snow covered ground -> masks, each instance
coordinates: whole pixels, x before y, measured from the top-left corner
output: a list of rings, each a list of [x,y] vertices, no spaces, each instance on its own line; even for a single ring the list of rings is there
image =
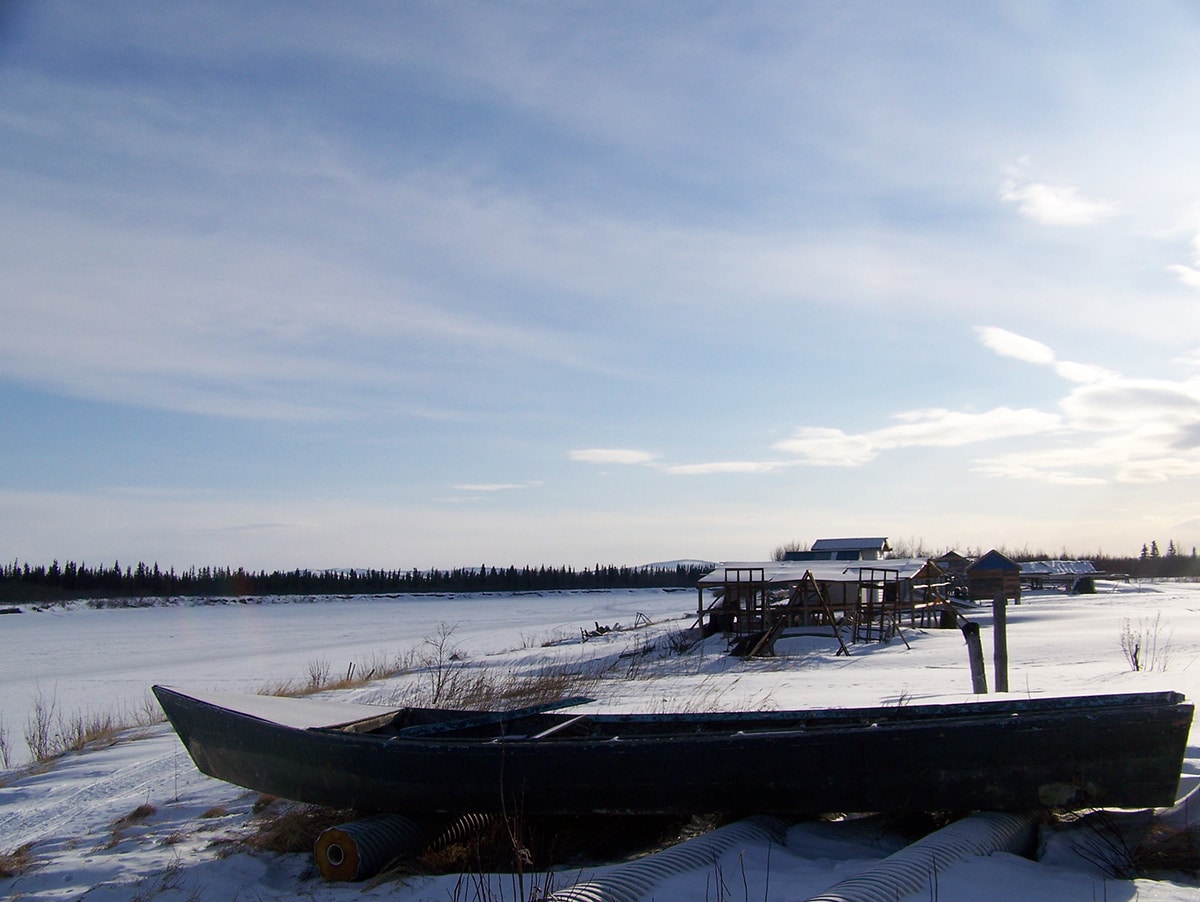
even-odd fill
[[[535,672],[549,663],[588,663],[609,673],[591,692],[606,710],[774,709],[961,701],[972,697],[966,648],[958,630],[905,630],[905,642],[853,646],[850,658],[835,656],[836,644],[807,638],[780,642],[781,657],[746,661],[727,657],[714,639],[687,652],[622,656],[692,624],[695,593],[641,590],[477,596],[285,600],[211,604],[180,602],[133,609],[56,608],[0,617],[0,713],[14,757],[24,753],[22,735],[35,698],[51,699],[61,713],[141,708],[151,683],[251,691],[287,680],[303,683],[314,662],[325,662],[334,675],[369,662],[398,659],[445,631],[467,665],[509,673]],[[0,856],[23,848],[29,863],[14,877],[0,877],[0,896],[16,899],[161,900],[293,899],[500,900],[523,902],[533,886],[563,888],[589,874],[422,877],[365,884],[332,884],[319,878],[310,855],[257,852],[236,841],[252,831],[256,795],[199,775],[169,727],[158,725],[112,747],[66,756],[43,770],[15,769],[0,776]],[[1041,592],[1008,609],[1011,694],[1041,696],[1169,689],[1200,698],[1200,584],[1103,584],[1093,597]],[[870,820],[792,824],[783,845],[754,840],[736,845],[713,864],[662,880],[646,896],[658,900],[804,900],[871,866],[909,841]],[[971,857],[942,870],[910,898],[946,900],[1195,900],[1200,886],[1180,872],[1127,881],[1108,874],[1094,848],[1096,832],[1086,827],[1042,827],[1037,860],[1004,853]],[[382,703],[424,676],[414,673],[337,694],[345,700]],[[1157,640],[1157,659],[1135,673],[1120,645],[1123,632]],[[1193,727],[1180,793],[1200,782],[1200,731]],[[580,640],[580,629],[633,624],[642,613],[653,625]],[[990,612],[982,608],[970,615],[981,624],[992,686]]]

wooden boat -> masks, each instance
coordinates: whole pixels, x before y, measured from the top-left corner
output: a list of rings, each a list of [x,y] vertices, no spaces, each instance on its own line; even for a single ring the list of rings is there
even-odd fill
[[[584,699],[508,712],[470,712],[413,708],[391,709],[323,701],[218,693],[195,696],[157,685],[153,691],[198,768],[208,775],[261,792],[313,804],[395,813],[520,813],[524,814],[757,812],[798,815],[827,812],[1012,810],[1170,806],[1175,800],[1193,709],[1182,695],[1170,692],[848,709],[659,715],[586,713],[561,709],[589,701]]]

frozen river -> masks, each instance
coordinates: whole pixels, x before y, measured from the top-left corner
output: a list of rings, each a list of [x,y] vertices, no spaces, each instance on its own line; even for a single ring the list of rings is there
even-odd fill
[[[26,605],[23,614],[0,616],[0,717],[16,759],[25,758],[24,729],[36,696],[53,701],[61,714],[140,711],[146,703],[152,683],[172,683],[252,691],[286,681],[305,682],[312,662],[325,661],[335,676],[345,673],[350,665],[399,658],[445,627],[453,629],[452,643],[474,657],[578,635],[581,627],[632,623],[639,612],[657,620],[695,610],[693,592],[653,590],[590,592],[329,597],[302,600],[275,598],[248,602],[202,603],[190,599],[137,608],[92,608],[84,604],[38,610]]]

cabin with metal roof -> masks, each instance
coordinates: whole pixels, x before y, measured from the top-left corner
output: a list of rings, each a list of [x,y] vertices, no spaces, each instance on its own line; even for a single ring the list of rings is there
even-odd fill
[[[808,551],[785,551],[785,560],[800,561],[833,560],[837,561],[880,560],[891,550],[885,537],[867,537],[865,538],[825,538],[816,540]]]

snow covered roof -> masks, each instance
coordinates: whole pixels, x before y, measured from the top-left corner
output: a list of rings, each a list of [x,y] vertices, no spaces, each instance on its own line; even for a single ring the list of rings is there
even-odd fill
[[[974,563],[968,567],[968,572],[1005,570],[1003,571],[1019,571],[1021,566],[997,550],[993,549],[985,554]]]
[[[1098,573],[1093,563],[1089,561],[1057,560],[1059,561],[1043,561],[1021,562],[1020,567],[1023,574],[1036,575],[1050,575],[1054,574],[1073,575],[1089,575]]]
[[[803,561],[723,562],[697,582],[701,586],[716,586],[731,582],[753,582],[760,579],[770,584],[784,584],[795,583],[802,579],[807,571],[812,571],[814,578],[824,582],[850,582],[859,580],[860,570],[872,571],[877,575],[882,571],[896,572],[900,579],[911,579],[928,563],[928,559],[885,559],[876,561]]]
[[[886,537],[851,537],[847,538],[827,538],[814,541],[811,548],[812,551],[855,551],[874,550],[882,553],[889,550]]]

